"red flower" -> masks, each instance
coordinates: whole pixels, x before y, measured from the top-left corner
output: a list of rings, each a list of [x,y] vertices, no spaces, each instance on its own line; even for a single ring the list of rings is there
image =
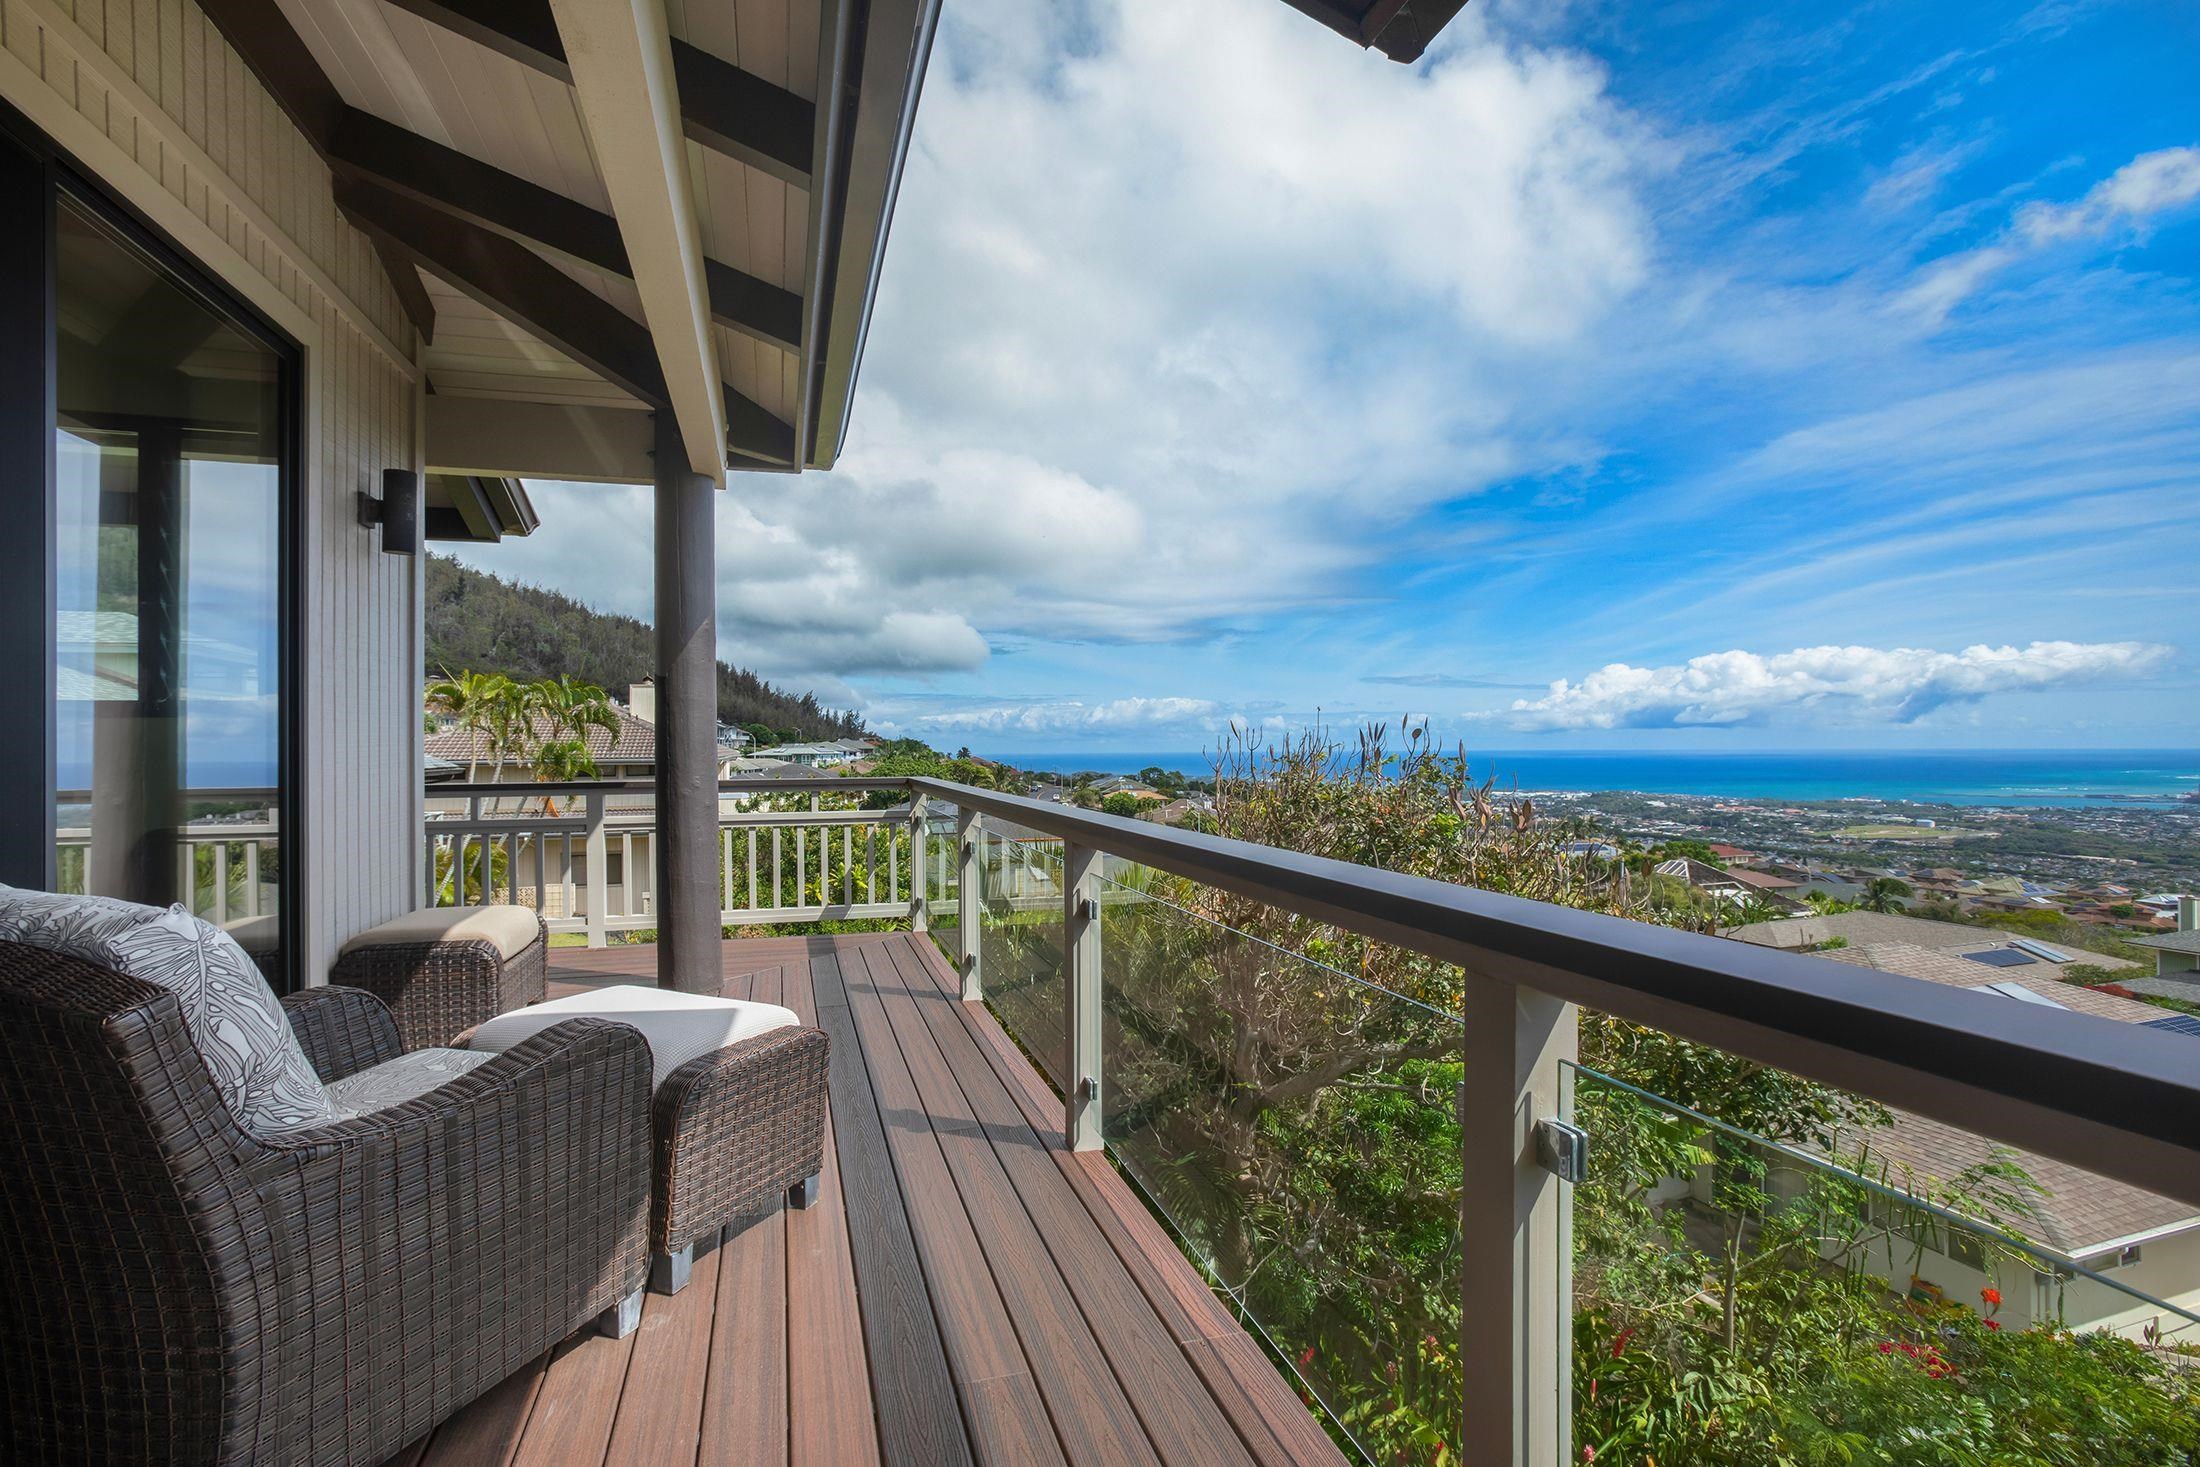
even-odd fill
[[[1582,1460],[1586,1463],[1593,1463],[1597,1457],[1593,1445],[1585,1445],[1583,1449],[1583,1456]]]
[[[1990,1307],[1998,1309],[2003,1304],[2003,1298],[1999,1290],[1991,1286],[1983,1288],[1980,1292],[1982,1300]]]
[[[1878,1347],[1880,1353],[1884,1355],[1891,1354],[1894,1348],[1893,1342],[1889,1341],[1882,1341]]]
[[[1614,1339],[1610,1352],[1612,1358],[1618,1358],[1622,1355],[1635,1330],[1632,1326],[1621,1331]]]
[[[1994,1319],[1989,1318],[1984,1321],[1985,1326],[1990,1330],[1999,1331],[2002,1327],[1999,1321]]]
[[[1304,1369],[1310,1366],[1316,1355],[1315,1347],[1310,1346],[1300,1355],[1298,1364],[1300,1368]]]

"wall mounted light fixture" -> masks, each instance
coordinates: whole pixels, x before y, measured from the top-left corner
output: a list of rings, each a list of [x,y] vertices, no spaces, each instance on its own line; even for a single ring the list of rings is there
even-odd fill
[[[410,556],[418,553],[422,537],[421,479],[419,475],[408,469],[388,469],[383,472],[383,493],[379,499],[364,490],[358,493],[358,521],[364,527],[382,526],[381,548],[388,554]]]

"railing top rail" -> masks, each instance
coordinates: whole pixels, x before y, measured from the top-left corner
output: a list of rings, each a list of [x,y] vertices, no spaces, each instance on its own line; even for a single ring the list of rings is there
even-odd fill
[[[1989,996],[1898,975],[1634,921],[937,780],[825,776],[722,781],[721,794],[908,790],[1456,964],[1473,976],[1510,982],[1831,1084],[2200,1205],[2200,1049],[2190,1037]],[[430,798],[652,791],[653,781],[431,785]]]
[[[434,782],[423,786],[427,798],[565,796],[595,793],[648,793],[657,789],[654,779],[611,779],[597,780],[537,782],[529,781]],[[907,790],[912,783],[908,779],[825,775],[779,778],[746,777],[720,781],[717,787],[722,794],[819,793],[860,793]]]
[[[915,779],[911,786],[939,799],[1459,965],[1472,975],[1508,981],[1836,1085],[2200,1205],[2200,1047],[2188,1037],[1728,940],[937,780]]]

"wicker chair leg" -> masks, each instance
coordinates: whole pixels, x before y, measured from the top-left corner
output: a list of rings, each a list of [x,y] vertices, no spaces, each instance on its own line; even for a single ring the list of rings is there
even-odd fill
[[[787,1197],[788,1205],[798,1209],[806,1209],[815,1204],[820,1194],[821,1174],[813,1174],[803,1180],[789,1186]]]
[[[644,1289],[637,1290],[603,1311],[596,1319],[595,1326],[600,1333],[612,1339],[624,1339],[637,1329],[641,1318]]]
[[[653,1256],[649,1276],[649,1288],[662,1294],[675,1295],[689,1283],[696,1250],[694,1244],[690,1243],[682,1248]]]

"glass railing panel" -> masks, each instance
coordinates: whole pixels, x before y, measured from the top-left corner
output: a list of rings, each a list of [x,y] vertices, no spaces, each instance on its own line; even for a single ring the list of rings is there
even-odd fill
[[[1773,1141],[1591,1069],[1568,1067],[1569,1115],[1589,1133],[1589,1180],[1572,1190],[1572,1287],[1560,1301],[1572,1334],[1572,1456],[1579,1461],[2167,1464],[2200,1459],[2200,1233],[2174,1226],[2180,1205],[1916,1118],[1883,1111],[1815,1140]],[[2121,1229],[2116,1217],[2172,1223],[2169,1234],[2097,1255],[2085,1251]]]
[[[1376,1461],[1434,1461],[1455,1431],[1461,1387],[1457,1357],[1459,1136],[1454,1110],[1462,1032],[1458,1016],[1408,1000],[1213,920],[1193,909],[1201,889],[1151,869],[1107,857],[1101,883],[1104,1133],[1112,1155],[1178,1232],[1182,1244],[1339,1429]]]
[[[1059,1093],[1064,1089],[1067,1064],[1065,1017],[1066,991],[1062,850],[1060,841],[990,818],[983,822],[979,856],[983,905],[980,932],[980,952],[986,1000],[1006,1031],[1034,1060]]]

